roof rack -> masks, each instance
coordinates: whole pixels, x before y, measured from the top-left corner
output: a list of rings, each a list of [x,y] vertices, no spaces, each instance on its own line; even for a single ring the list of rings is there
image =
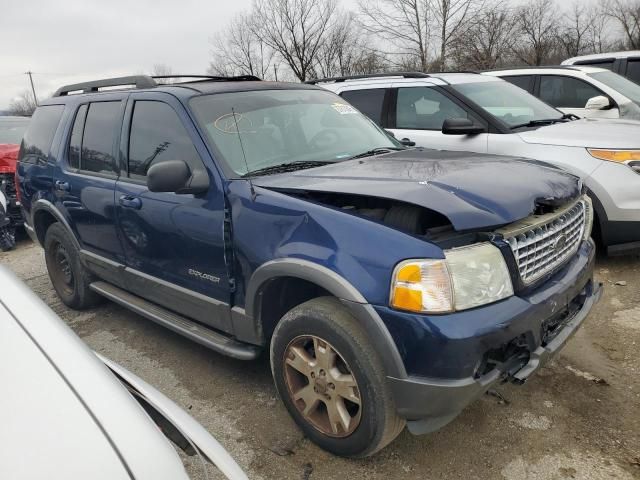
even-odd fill
[[[119,87],[132,86],[136,89],[147,89],[159,86],[155,79],[182,78],[193,78],[197,81],[261,81],[260,78],[250,75],[244,75],[232,77],[213,76],[203,75],[163,75],[157,76],[137,75],[131,76],[119,77],[67,85],[60,88],[54,93],[53,97],[67,96],[71,93],[94,93],[99,92],[101,88]],[[185,84],[190,82],[181,82]]]
[[[551,69],[576,70],[580,70],[573,65],[541,65],[539,66],[525,65],[523,66],[504,67],[485,70],[482,71],[484,72],[516,70],[523,70],[542,69],[546,68]]]
[[[427,78],[431,75],[420,72],[390,72],[388,73],[383,73],[367,74],[344,76],[310,80],[305,82],[307,84],[315,84],[323,82],[343,82],[347,80],[374,78],[394,77],[415,78]]]
[[[183,75],[174,74],[170,75],[155,75],[150,78],[155,79],[183,78],[191,78],[198,79],[195,81],[263,81],[259,77],[252,75],[243,75],[227,77],[222,76],[200,75]]]
[[[98,92],[100,88],[134,85],[136,89],[152,88],[157,86],[156,82],[151,77],[144,75],[139,75],[135,76],[131,76],[112,78],[74,84],[64,86],[60,88],[54,93],[53,97],[66,96],[73,92],[90,93]]]

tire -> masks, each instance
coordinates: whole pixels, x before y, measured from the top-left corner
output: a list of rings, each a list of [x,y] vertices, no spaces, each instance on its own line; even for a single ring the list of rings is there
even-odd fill
[[[44,245],[46,266],[52,283],[58,295],[66,306],[79,310],[85,309],[98,304],[103,298],[90,289],[89,285],[94,279],[81,264],[78,251],[71,240],[70,235],[60,223],[53,223],[46,231]]]
[[[404,427],[405,423],[397,414],[381,361],[363,329],[339,300],[331,297],[321,297],[306,302],[292,309],[279,322],[272,337],[270,352],[272,373],[278,393],[289,412],[306,436],[323,449],[340,456],[355,458],[360,458],[372,455],[394,440]],[[344,422],[332,422],[329,411],[343,413]]]
[[[7,252],[13,249],[16,245],[15,240],[15,235],[10,227],[2,227],[0,230],[0,251]]]

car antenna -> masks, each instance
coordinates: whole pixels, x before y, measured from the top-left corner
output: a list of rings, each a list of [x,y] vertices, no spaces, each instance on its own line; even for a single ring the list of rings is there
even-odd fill
[[[249,174],[249,169],[247,160],[242,141],[238,123],[235,111],[233,107],[231,109],[235,124],[237,133],[241,148],[245,165],[247,170],[247,174]],[[250,189],[252,196],[252,200],[255,200],[256,196],[255,190],[252,181],[250,177],[248,178]]]

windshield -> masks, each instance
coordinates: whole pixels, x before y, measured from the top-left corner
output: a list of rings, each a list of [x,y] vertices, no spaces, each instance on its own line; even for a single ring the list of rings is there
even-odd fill
[[[198,121],[206,132],[209,141],[237,176],[280,165],[336,162],[378,148],[398,148],[399,143],[393,140],[370,120],[346,102],[330,92],[306,89],[268,90],[214,94],[196,97],[190,103]]]
[[[509,127],[513,127],[541,120],[559,120],[563,118],[563,114],[520,88],[506,81],[482,82],[455,84],[451,86],[467,97],[489,113],[506,123]]]
[[[605,72],[591,73],[587,75],[599,81],[618,92],[637,104],[640,105],[640,85],[637,84],[618,74],[608,71],[603,71]]]
[[[20,144],[24,133],[29,123],[29,118],[4,118],[0,117],[0,144]]]

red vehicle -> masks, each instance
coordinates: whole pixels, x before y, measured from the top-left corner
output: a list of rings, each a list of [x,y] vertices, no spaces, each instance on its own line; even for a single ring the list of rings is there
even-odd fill
[[[7,202],[7,214],[11,221],[10,228],[14,229],[22,225],[23,221],[20,209],[20,204],[16,196],[15,179],[15,173],[18,154],[21,141],[30,119],[26,117],[0,116],[0,191],[3,192]]]

